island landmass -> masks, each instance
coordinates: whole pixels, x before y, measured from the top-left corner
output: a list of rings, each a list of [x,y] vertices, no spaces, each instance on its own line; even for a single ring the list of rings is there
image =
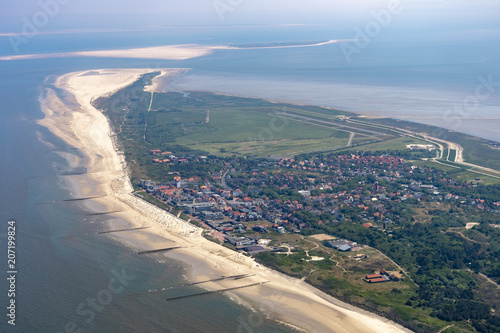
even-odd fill
[[[74,163],[86,165],[88,172],[73,179],[81,186],[79,195],[104,204],[110,213],[124,216],[130,224],[109,226],[110,230],[129,230],[120,238],[130,246],[141,240],[142,251],[171,250],[161,254],[193,264],[192,280],[209,290],[227,290],[250,302],[262,305],[281,320],[308,331],[397,332],[406,331],[398,323],[416,332],[496,331],[500,326],[496,312],[500,291],[500,207],[500,151],[498,143],[431,126],[391,119],[372,119],[350,112],[309,105],[299,105],[195,91],[189,92],[169,91],[169,83],[186,69],[138,70],[85,71],[61,76],[41,103],[46,116],[41,122],[69,144],[82,150],[87,158]],[[221,276],[236,276],[241,278],[215,280]],[[70,97],[62,97],[58,90],[64,90]],[[71,111],[70,103],[78,107]]]

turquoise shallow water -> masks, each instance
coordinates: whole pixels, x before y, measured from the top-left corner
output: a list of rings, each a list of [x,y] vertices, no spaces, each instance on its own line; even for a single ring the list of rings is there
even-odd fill
[[[441,45],[435,41],[407,50],[389,39],[366,50],[352,63],[346,63],[339,46],[296,49],[220,51],[209,56],[183,61],[129,60],[77,58],[0,62],[0,227],[0,246],[5,247],[8,220],[14,218],[17,222],[18,279],[17,284],[17,326],[6,325],[6,320],[0,321],[0,332],[64,332],[69,322],[68,331],[79,328],[84,332],[247,332],[239,324],[253,312],[218,294],[168,303],[162,294],[143,294],[145,290],[182,283],[184,271],[181,263],[170,261],[165,264],[158,263],[154,257],[141,258],[116,242],[94,233],[105,228],[105,218],[88,218],[88,209],[78,204],[60,201],[72,197],[62,174],[73,170],[59,152],[76,153],[35,121],[43,116],[40,110],[39,99],[46,79],[72,71],[101,68],[144,67],[148,68],[177,67],[193,68],[183,84],[205,89],[228,89],[257,96],[290,98],[294,83],[301,84],[302,98],[312,103],[343,107],[356,111],[375,110],[401,116],[418,114],[415,104],[432,113],[423,113],[419,116],[441,115],[449,103],[459,102],[475,91],[478,76],[493,76],[497,82],[500,67],[493,47],[495,40],[479,40],[470,48],[460,45]],[[40,53],[127,47],[142,47],[164,44],[207,43],[246,43],[330,39],[336,32],[326,29],[313,29],[271,30],[243,28],[237,31],[211,27],[201,32],[185,29],[175,31],[95,34],[39,35],[22,49],[22,53]],[[130,278],[120,293],[113,294],[107,305],[92,317],[87,308],[78,306],[97,296],[106,297],[110,280],[124,270]],[[485,137],[500,140],[497,120],[464,119],[459,130],[483,133]],[[499,86],[476,112],[475,117],[497,117]],[[268,320],[251,327],[251,332],[288,332],[285,328]],[[403,89],[407,100],[402,102],[396,90],[386,98],[380,98],[378,91],[384,87]],[[341,85],[358,91],[351,99],[335,98]],[[12,50],[6,38],[0,38],[0,55],[12,54]],[[0,306],[6,304],[6,279],[1,280]],[[288,82],[289,90],[278,89],[275,82]],[[436,110],[427,109],[438,101],[443,104]],[[0,269],[6,273],[6,261],[1,259]],[[347,32],[337,32],[340,37],[350,38]],[[407,106],[390,107],[395,101]],[[432,99],[424,93],[429,90],[435,94]]]

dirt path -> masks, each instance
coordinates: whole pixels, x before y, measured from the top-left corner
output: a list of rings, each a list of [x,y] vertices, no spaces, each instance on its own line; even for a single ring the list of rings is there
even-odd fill
[[[484,278],[489,282],[497,287],[497,289],[500,289],[500,285],[484,274],[482,273],[478,273],[478,275],[482,276]]]
[[[444,331],[453,326],[454,326],[454,324],[450,324],[452,325],[449,325],[443,328],[436,333],[439,333],[444,332]]]
[[[351,132],[349,138],[349,140],[346,146],[348,147],[352,145],[352,142],[355,136],[355,133],[353,132]]]
[[[144,135],[143,137],[145,142],[147,142],[146,137],[147,127],[148,125],[147,118],[146,116],[144,131]],[[154,92],[151,91],[151,97],[149,107],[147,111],[149,113],[151,110],[152,105],[153,101],[153,98]]]
[[[485,243],[477,241],[474,240],[469,238],[462,234],[462,232],[450,230],[448,230],[444,233],[450,233],[457,234],[463,238],[464,239],[471,242],[484,245],[488,245],[490,243]]]
[[[408,272],[406,271],[399,265],[393,260],[390,258],[385,254],[379,250],[375,248],[369,247],[372,249],[378,252],[386,258],[397,267],[398,267],[399,270],[403,272],[405,276],[409,279],[418,287],[419,287],[419,285],[415,283],[415,282],[410,276]]]

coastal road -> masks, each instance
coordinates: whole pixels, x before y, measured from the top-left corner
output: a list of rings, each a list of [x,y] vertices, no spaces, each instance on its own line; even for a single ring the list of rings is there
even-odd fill
[[[448,146],[448,151],[452,150],[456,150],[456,155],[455,160],[450,162],[461,163],[463,163],[463,147],[456,143],[444,140],[426,136],[423,136],[425,140],[437,142],[437,143],[440,147],[442,153],[444,150],[443,146],[438,142],[444,143]]]
[[[417,133],[404,129],[384,125],[367,123],[359,120],[354,121],[349,119],[347,122],[352,123],[364,124],[364,125],[382,129],[390,130],[404,136],[427,141],[438,146],[441,153],[439,158],[443,159],[444,146],[446,145],[448,149],[452,149],[456,151],[456,156],[454,161],[450,161],[469,168],[468,171],[495,178],[500,179],[500,171],[478,165],[465,162],[463,156],[464,150],[462,146],[456,143],[432,137],[428,136],[424,133]],[[443,164],[436,158],[431,159],[437,163]],[[476,169],[478,170],[471,170]]]
[[[346,146],[348,147],[352,145],[352,142],[354,138],[356,133],[352,132],[351,131],[349,138],[349,140]]]
[[[441,142],[447,145],[448,150],[452,149],[456,151],[456,157],[454,161],[450,161],[469,168],[468,171],[476,173],[490,177],[500,179],[500,172],[496,170],[489,168],[470,163],[464,161],[463,156],[464,148],[458,144],[448,141],[431,137],[425,136],[424,135],[424,139],[439,145],[441,150],[441,158],[443,158],[443,154],[444,148]],[[441,164],[441,163],[435,159],[433,160]],[[472,170],[476,168],[478,170]]]
[[[384,136],[384,133],[378,132],[371,130],[359,128],[343,124],[333,121],[322,120],[320,119],[303,116],[298,115],[289,113],[281,112],[282,113],[274,114],[291,120],[299,122],[330,128],[330,129],[335,128],[339,130],[349,129],[361,135],[368,136],[376,138],[379,136]]]

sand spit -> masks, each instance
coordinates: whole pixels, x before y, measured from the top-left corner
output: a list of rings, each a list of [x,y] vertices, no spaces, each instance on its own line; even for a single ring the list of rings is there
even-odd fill
[[[307,44],[287,45],[263,46],[249,47],[242,47],[244,46],[238,47],[232,46],[224,47],[224,49],[238,50],[253,49],[272,49],[293,48],[299,48],[310,47],[321,46],[335,43],[344,42],[353,42],[357,40],[351,39],[340,39],[338,40],[329,40],[324,42],[320,42],[311,44]]]
[[[181,68],[177,69],[167,69],[169,70],[161,69],[159,70],[161,73],[152,79],[151,85],[145,86],[144,90],[152,93],[157,92],[166,92],[171,83],[173,83],[176,79],[189,71],[189,69]]]
[[[196,44],[174,45],[140,48],[109,50],[101,50],[73,52],[50,53],[40,54],[14,55],[0,57],[2,61],[15,60],[42,59],[53,58],[80,57],[120,58],[156,59],[161,60],[184,60],[208,55],[217,50],[234,50],[257,49],[297,48],[320,46],[340,42],[351,41],[353,40],[330,40],[325,42],[311,44],[272,46],[248,47],[240,47],[221,45],[206,45]]]
[[[277,319],[309,332],[360,332],[410,332],[402,327],[386,319],[341,302],[323,293],[300,280],[289,277],[257,264],[253,259],[211,242],[202,237],[202,230],[140,199],[133,195],[123,156],[113,145],[113,134],[105,116],[90,105],[93,98],[111,93],[132,83],[143,74],[159,70],[143,69],[112,69],[77,72],[64,75],[56,80],[55,86],[68,92],[72,96],[62,100],[52,89],[48,89],[46,96],[41,102],[46,117],[39,122],[71,145],[80,149],[86,157],[81,161],[88,169],[89,173],[73,180],[78,189],[74,194],[99,195],[98,203],[116,211],[121,211],[117,215],[126,220],[133,227],[147,226],[149,229],[119,234],[121,241],[139,251],[171,246],[173,242],[182,248],[162,254],[180,260],[191,266],[191,280],[200,281],[215,277],[243,274],[253,274],[243,280],[227,280],[203,284],[204,288],[213,289],[230,288],[238,285],[265,282],[265,284],[230,292],[229,297],[250,304]],[[245,332],[259,323],[255,318],[242,318],[240,331]],[[163,77],[183,73],[177,69],[162,69]],[[118,229],[124,225],[110,225],[110,229]],[[147,89],[154,92],[155,82]]]
[[[225,48],[222,46],[210,46],[190,44],[191,45],[174,45],[154,47],[111,50],[104,50],[56,53],[35,54],[4,56],[0,57],[0,60],[17,60],[40,59],[55,58],[78,57],[122,58],[133,58],[148,59],[171,60],[184,60],[204,56],[210,54],[215,50]]]

